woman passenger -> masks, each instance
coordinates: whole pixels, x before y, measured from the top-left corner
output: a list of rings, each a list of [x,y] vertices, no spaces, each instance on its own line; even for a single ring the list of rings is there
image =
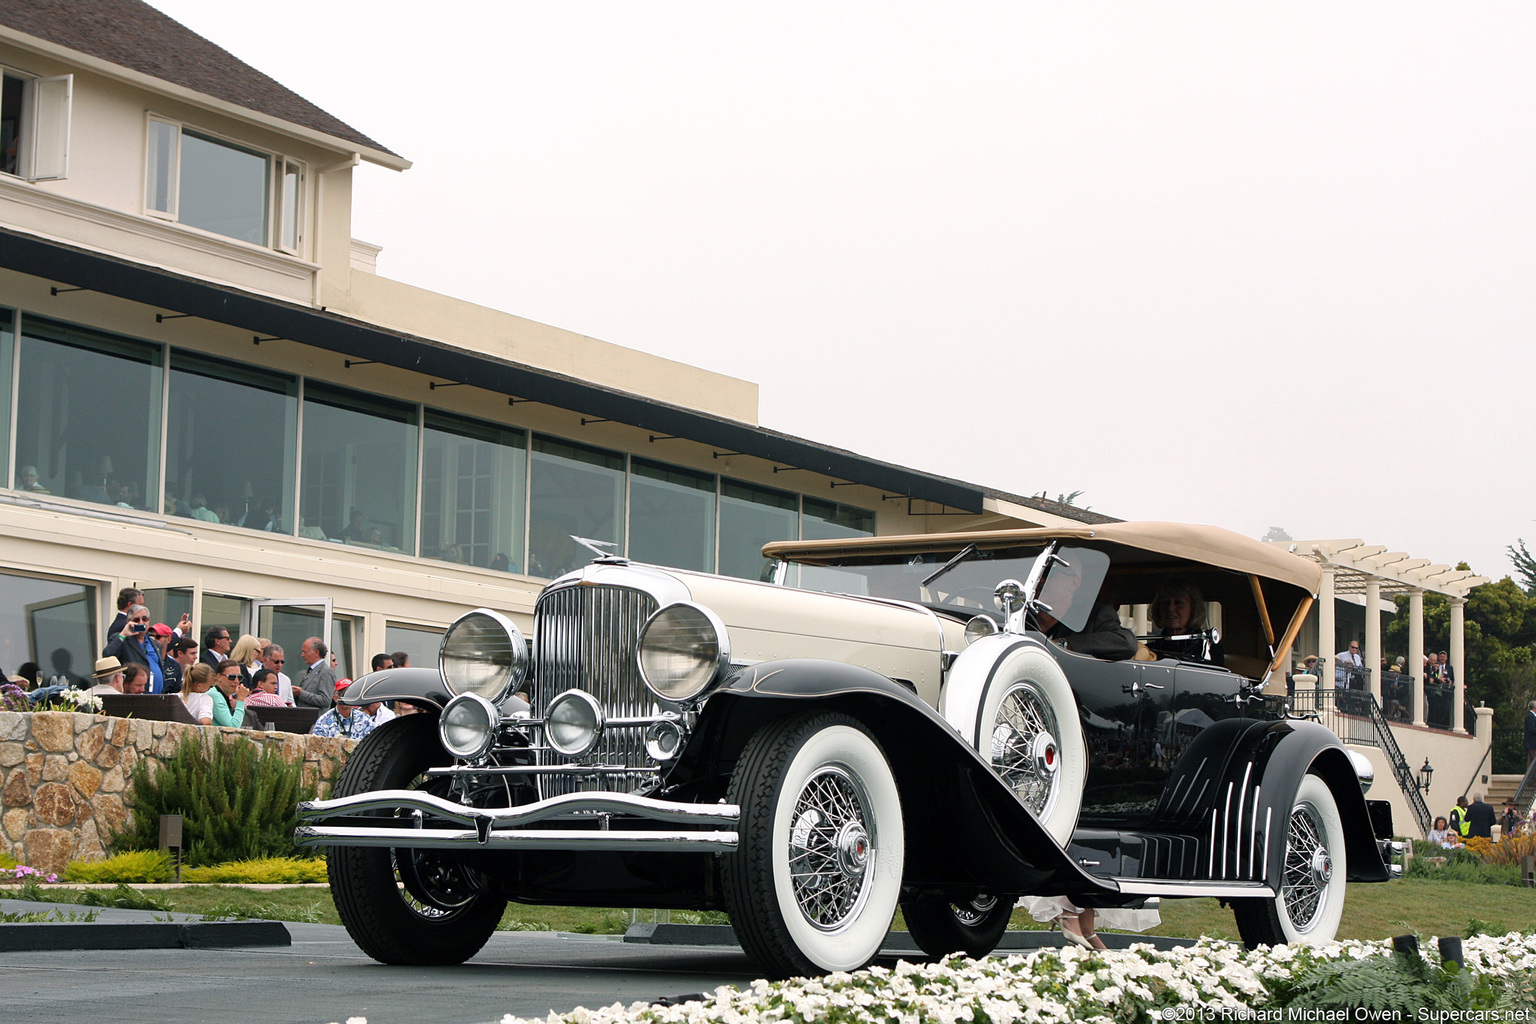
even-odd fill
[[[1159,585],[1150,610],[1152,623],[1159,629],[1159,637],[1149,642],[1149,648],[1161,654],[1186,660],[1205,661],[1218,667],[1224,664],[1224,655],[1219,643],[1211,642],[1207,657],[1205,637],[1191,636],[1207,629],[1207,605],[1197,587],[1184,580],[1168,580]],[[1169,639],[1182,636],[1188,639]]]

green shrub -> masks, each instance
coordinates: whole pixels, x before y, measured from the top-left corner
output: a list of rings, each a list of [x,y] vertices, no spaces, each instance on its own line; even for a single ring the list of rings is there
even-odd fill
[[[270,857],[260,859],[188,868],[181,873],[183,881],[194,883],[229,884],[283,884],[322,883],[327,881],[326,863],[319,858]]]
[[[107,859],[93,862],[73,861],[66,865],[63,880],[67,882],[86,883],[163,883],[173,881],[173,870],[168,853],[158,850],[138,850],[118,854]]]
[[[17,861],[10,854],[0,853],[0,870],[5,870],[13,868],[17,866]]]
[[[1519,868],[1515,865],[1488,864],[1476,853],[1464,849],[1446,850],[1424,843],[1415,843],[1415,855],[1404,874],[1408,877],[1434,881],[1465,882],[1517,886],[1522,884]],[[1429,863],[1428,857],[1446,857],[1446,862],[1442,867]]]
[[[301,763],[287,761],[277,748],[244,742],[222,742],[189,735],[171,757],[157,767],[146,759],[134,767],[130,789],[134,813],[132,828],[112,838],[114,849],[153,850],[159,846],[159,817],[164,814],[182,814],[186,864],[195,866],[296,855],[292,837],[297,824],[296,804],[316,796],[315,785],[303,782]]]

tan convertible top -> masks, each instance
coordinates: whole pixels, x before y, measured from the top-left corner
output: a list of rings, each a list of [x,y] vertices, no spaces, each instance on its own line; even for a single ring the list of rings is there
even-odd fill
[[[1315,596],[1319,588],[1321,576],[1319,565],[1278,548],[1219,527],[1163,522],[1121,522],[1078,527],[1022,529],[871,537],[810,541],[784,541],[768,543],[762,550],[765,556],[805,564],[819,564],[849,556],[889,553],[958,550],[969,543],[985,550],[1059,539],[1120,546],[1284,582]]]

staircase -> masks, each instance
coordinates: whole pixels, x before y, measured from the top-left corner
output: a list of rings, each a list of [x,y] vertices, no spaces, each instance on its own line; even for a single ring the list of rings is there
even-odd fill
[[[1414,768],[1407,763],[1373,693],[1357,691],[1337,691],[1331,688],[1307,689],[1298,688],[1290,699],[1295,712],[1315,717],[1348,744],[1379,747],[1415,818],[1419,836],[1426,835],[1434,819],[1418,785]]]
[[[1501,813],[1506,803],[1514,799],[1519,789],[1523,776],[1516,774],[1498,774],[1490,776],[1490,781],[1485,788],[1484,800]]]

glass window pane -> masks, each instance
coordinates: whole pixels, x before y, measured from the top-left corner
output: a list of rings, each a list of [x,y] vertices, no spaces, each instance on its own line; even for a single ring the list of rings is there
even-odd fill
[[[640,561],[677,568],[712,571],[714,563],[716,480],[714,476],[635,458],[631,462],[629,530],[630,534],[630,557]]]
[[[259,245],[268,245],[268,157],[184,131],[181,135],[178,210],[177,218],[180,222],[222,235]]]
[[[594,557],[592,551],[571,538],[580,537],[599,543],[602,550],[618,554],[624,551],[624,458],[619,454],[541,437],[534,439],[532,459],[529,575],[553,578],[585,564]]]
[[[176,126],[152,120],[149,125],[146,205],[149,210],[172,215],[175,190],[176,143],[180,130]]]
[[[323,635],[326,608],[321,605],[283,604],[279,605],[262,605],[258,607],[257,622],[258,636],[265,638],[283,648],[285,663],[283,670],[292,680],[299,680],[307,669],[299,652],[305,640]]]
[[[298,387],[294,377],[177,351],[171,354],[165,513],[277,532],[292,532],[297,423]]]
[[[337,680],[355,678],[354,668],[356,661],[354,654],[354,643],[356,621],[348,617],[332,615],[331,638],[329,644],[329,655],[332,661]]]
[[[202,645],[208,629],[216,627],[226,630],[235,641],[243,634],[248,602],[241,598],[204,593],[202,600],[201,616],[193,615],[194,636],[200,643],[199,655],[203,652]],[[174,625],[174,621],[166,624]]]
[[[414,550],[417,446],[417,408],[337,388],[306,383],[303,405],[303,449],[300,535],[344,543],[358,543],[393,551]]]
[[[11,384],[14,362],[14,314],[12,310],[0,308],[0,423],[9,432],[11,396],[12,390]],[[8,445],[0,451],[0,480],[11,481],[10,466],[4,461],[8,456]],[[28,488],[28,481],[17,477],[14,482],[18,488]],[[37,485],[34,466],[31,484]]]
[[[801,539],[816,540],[866,536],[874,535],[874,514],[868,511],[805,496],[802,503]],[[850,592],[848,574],[835,569],[810,566],[792,566],[787,581],[789,585],[830,592]]]
[[[422,519],[422,556],[521,573],[525,508],[526,440],[525,432],[430,411],[426,412],[423,448]]]
[[[35,468],[40,492],[131,508],[158,509],[162,347],[24,315],[21,329],[16,461],[20,475]]]
[[[403,651],[409,655],[410,665],[417,668],[435,668],[438,664],[438,657],[444,630],[415,626],[403,626],[390,623],[386,625],[386,646],[389,653]]]
[[[772,563],[762,556],[761,547],[770,541],[796,539],[798,528],[798,499],[796,495],[729,480],[721,480],[719,574],[755,580],[766,579]]]
[[[175,627],[184,613],[195,620],[193,604],[195,593],[192,588],[154,588],[145,590],[143,602],[149,610],[152,622],[163,623]],[[194,628],[192,639],[201,643],[201,637]]]
[[[17,176],[21,171],[20,146],[23,129],[23,99],[26,86],[22,79],[9,75],[0,76],[0,171]]]
[[[848,506],[807,497],[803,501],[803,514],[800,539],[813,540],[868,536],[874,536],[875,517],[873,512]]]
[[[40,667],[43,684],[55,682],[89,686],[96,656],[96,592],[93,586],[0,573],[0,664],[10,674],[31,674],[28,662]]]

